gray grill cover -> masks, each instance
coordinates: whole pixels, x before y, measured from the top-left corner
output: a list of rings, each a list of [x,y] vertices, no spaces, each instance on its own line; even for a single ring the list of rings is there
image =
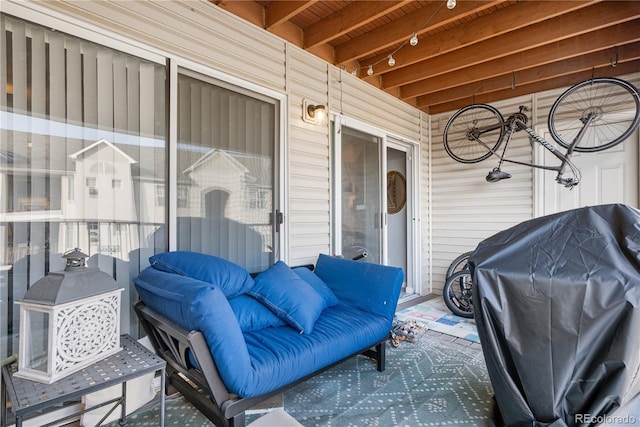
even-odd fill
[[[624,205],[616,204],[577,209],[527,221],[497,234],[479,244],[469,261],[473,276],[475,318],[497,405],[493,408],[491,420],[496,425],[521,426],[568,426],[597,424],[640,425],[640,211]]]

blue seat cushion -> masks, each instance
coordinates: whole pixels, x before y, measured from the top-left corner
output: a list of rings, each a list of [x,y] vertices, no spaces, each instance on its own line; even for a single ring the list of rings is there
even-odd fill
[[[369,346],[373,346],[388,336],[392,324],[382,316],[361,311],[343,304],[324,309],[321,317],[315,323],[313,333],[300,335],[290,327],[269,328],[244,334],[251,360],[254,376],[261,380],[256,382],[245,381],[238,393],[244,397],[253,397],[275,390],[343,359]]]
[[[229,303],[238,320],[240,327],[243,332],[249,332],[269,327],[285,326],[285,322],[257,300],[249,295],[244,294],[229,299]]]
[[[152,267],[158,270],[177,274],[195,279],[215,285],[222,291],[227,298],[242,294],[251,288],[254,284],[253,279],[246,269],[234,263],[215,256],[201,253],[186,251],[172,251],[154,255],[148,259]]]
[[[246,293],[255,298],[275,314],[300,333],[311,333],[315,322],[325,307],[325,301],[313,287],[301,278],[284,262],[279,261],[255,277],[254,287]]]

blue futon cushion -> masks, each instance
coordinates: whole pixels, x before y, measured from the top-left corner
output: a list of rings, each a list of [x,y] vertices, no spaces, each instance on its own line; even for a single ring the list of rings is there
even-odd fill
[[[325,301],[311,285],[302,279],[284,262],[279,261],[268,269],[256,276],[254,287],[246,293],[252,296],[263,304],[284,321],[301,333],[311,333],[314,324],[325,307]]]
[[[244,293],[252,287],[254,283],[252,278],[247,270],[237,264],[215,256],[201,253],[185,251],[172,251],[158,254],[148,258],[152,267],[158,270],[177,274],[195,279],[215,285],[222,291],[224,295],[228,298]]]
[[[148,307],[189,330],[198,330],[202,332],[222,378],[230,390],[239,390],[244,382],[251,381],[251,377],[246,375],[243,377],[237,374],[251,372],[251,363],[244,338],[233,312],[225,296],[217,286],[184,276],[177,276],[148,267],[133,279],[140,297]]]

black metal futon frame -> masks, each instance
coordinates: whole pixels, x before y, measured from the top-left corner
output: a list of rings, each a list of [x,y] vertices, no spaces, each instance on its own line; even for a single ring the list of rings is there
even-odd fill
[[[245,411],[297,384],[358,354],[362,354],[375,360],[377,370],[381,372],[385,370],[385,355],[387,336],[374,346],[355,353],[333,364],[288,385],[261,396],[249,398],[242,398],[228,391],[221,379],[202,332],[194,330],[189,331],[146,306],[143,302],[139,301],[134,307],[139,319],[157,354],[167,362],[166,375],[166,390],[161,391],[170,394],[178,391],[210,420],[218,427],[245,427]],[[190,360],[191,353],[200,369],[195,368]]]

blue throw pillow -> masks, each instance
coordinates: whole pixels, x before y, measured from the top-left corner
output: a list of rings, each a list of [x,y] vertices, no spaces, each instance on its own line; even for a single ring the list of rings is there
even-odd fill
[[[229,303],[238,320],[240,327],[243,332],[249,332],[262,329],[269,327],[275,327],[285,325],[284,321],[278,317],[265,306],[253,297],[246,295],[240,295],[229,299]]]
[[[252,287],[254,283],[252,278],[246,269],[234,263],[215,256],[201,253],[185,251],[172,251],[158,254],[148,258],[152,267],[158,270],[186,276],[195,279],[215,285],[222,291],[224,295],[228,298],[244,293]]]
[[[339,300],[334,293],[325,282],[312,271],[306,267],[297,267],[292,269],[297,275],[311,285],[325,301],[325,308],[334,306],[339,304]]]
[[[301,333],[311,333],[314,323],[320,315],[325,306],[324,300],[312,286],[302,279],[282,261],[278,262],[255,277],[255,286],[247,293],[255,298],[267,307],[276,315]]]

